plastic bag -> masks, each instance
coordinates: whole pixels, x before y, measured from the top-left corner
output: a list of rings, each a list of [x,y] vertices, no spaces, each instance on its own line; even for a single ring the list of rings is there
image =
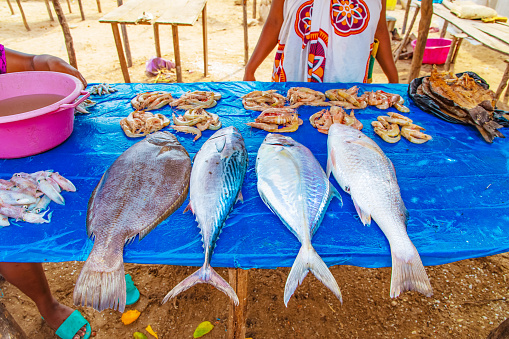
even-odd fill
[[[146,69],[145,71],[148,76],[155,76],[158,74],[158,70],[162,69],[166,69],[169,70],[173,68],[175,68],[175,64],[173,61],[164,59],[159,57],[151,57],[146,63]]]

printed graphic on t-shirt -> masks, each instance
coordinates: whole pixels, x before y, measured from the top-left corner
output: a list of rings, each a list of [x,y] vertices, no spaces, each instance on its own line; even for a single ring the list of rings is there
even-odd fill
[[[278,43],[278,48],[275,55],[275,60],[273,69],[272,80],[274,82],[286,82],[287,80],[286,75],[283,68],[284,54],[284,50],[285,46],[286,45]]]
[[[369,8],[363,0],[331,0],[331,8],[330,12],[332,25],[336,34],[344,37],[361,33],[366,29],[370,18]]]
[[[303,50],[305,48],[309,39],[309,35],[311,28],[311,20],[314,0],[310,0],[303,3],[299,8],[296,15],[295,26],[294,24],[296,34],[301,38],[303,43],[302,46]]]
[[[328,36],[326,32],[320,29],[320,31],[311,33],[310,36],[308,60],[307,64],[308,68],[307,82],[316,82],[323,83],[325,65],[326,61],[325,53],[327,49],[328,43]]]

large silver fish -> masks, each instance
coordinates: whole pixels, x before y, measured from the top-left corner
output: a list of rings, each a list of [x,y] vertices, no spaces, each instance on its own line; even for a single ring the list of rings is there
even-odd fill
[[[302,245],[287,279],[284,294],[284,301],[286,305],[296,289],[302,282],[309,270],[342,301],[342,297],[338,284],[326,265],[311,244],[311,239],[321,223],[331,199],[335,196],[341,199],[337,191],[330,183],[323,169],[309,149],[289,137],[277,134],[268,134],[258,152],[256,166],[258,192],[265,203],[300,241]]]
[[[332,173],[344,191],[351,195],[357,212],[364,225],[369,225],[372,217],[384,233],[390,244],[392,259],[392,274],[390,292],[390,297],[397,297],[401,292],[412,290],[422,293],[427,296],[432,296],[432,289],[418,252],[408,236],[406,228],[408,213],[402,200],[393,164],[376,143],[357,129],[340,124],[335,123],[329,128],[328,141],[328,151],[327,174]]]
[[[91,196],[88,204],[87,223],[87,234],[95,238],[93,247],[76,283],[74,291],[74,304],[91,306],[100,311],[110,308],[124,312],[126,300],[126,289],[123,262],[123,245],[138,235],[140,240],[171,214],[180,207],[187,197],[191,167],[191,160],[186,150],[170,132],[157,132],[132,146],[119,156],[104,174]]]
[[[195,214],[198,226],[201,230],[202,240],[205,253],[205,260],[203,266],[197,271],[185,279],[172,289],[163,299],[163,303],[198,283],[209,283],[227,295],[238,305],[238,298],[234,290],[219,274],[214,271],[210,265],[211,258],[219,235],[226,219],[236,201],[242,199],[241,190],[248,164],[248,157],[243,138],[235,127],[230,126],[217,131],[205,142],[194,158],[190,184],[190,202],[188,208]]]

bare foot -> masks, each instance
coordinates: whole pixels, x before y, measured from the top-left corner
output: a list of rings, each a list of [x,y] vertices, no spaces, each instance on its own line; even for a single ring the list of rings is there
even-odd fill
[[[39,309],[41,314],[44,319],[52,329],[56,331],[65,320],[74,310],[67,306],[60,304],[58,301],[54,300],[54,302],[49,305],[45,305],[44,309]],[[86,334],[86,324],[77,332],[73,339],[82,339]]]

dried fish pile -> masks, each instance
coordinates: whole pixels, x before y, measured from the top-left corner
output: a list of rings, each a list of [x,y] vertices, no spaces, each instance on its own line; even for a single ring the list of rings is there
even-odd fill
[[[18,220],[22,220],[31,223],[49,223],[51,219],[51,212],[47,209],[51,201],[64,205],[65,201],[60,192],[63,190],[74,192],[76,189],[72,182],[62,176],[57,172],[48,170],[44,171],[39,171],[31,174],[22,172],[14,174],[10,180],[0,179],[0,227],[10,226],[9,217]]]
[[[152,92],[146,92],[140,93],[135,97],[131,101],[132,106],[137,110],[143,110],[147,111],[152,110],[159,109],[168,104],[173,103],[174,99],[171,94],[171,93],[163,91],[154,91]]]
[[[312,115],[309,119],[312,126],[322,133],[327,134],[330,127],[334,123],[338,123],[353,127],[361,131],[364,125],[355,117],[353,109],[349,116],[341,107],[333,106],[329,109],[324,109]]]
[[[433,138],[429,135],[420,132],[426,129],[413,123],[413,121],[407,117],[397,113],[390,112],[387,116],[378,116],[377,121],[373,121],[371,124],[373,126],[375,133],[381,137],[385,141],[389,143],[395,143],[399,141],[402,136],[413,143],[420,144],[425,143]]]
[[[207,129],[213,130],[217,130],[221,128],[222,124],[220,120],[218,115],[206,111],[202,108],[195,109],[191,109],[185,112],[183,116],[172,113],[173,123],[170,127],[178,131],[186,133],[190,133],[195,135],[194,141],[198,140],[201,136],[201,132]]]
[[[217,104],[217,100],[220,100],[222,96],[218,93],[203,91],[195,91],[186,93],[179,98],[169,104],[177,109],[188,110],[202,108],[209,108],[213,107]]]
[[[269,90],[267,91],[254,91],[250,93],[243,96],[242,101],[245,109],[260,111],[270,108],[280,108],[285,106],[286,98],[280,94],[276,93],[276,90]]]
[[[120,125],[127,136],[132,138],[141,137],[157,131],[170,124],[170,120],[164,115],[159,113],[155,115],[149,112],[141,111],[132,112],[125,118],[120,121]]]
[[[269,108],[263,111],[255,120],[255,122],[246,123],[248,126],[264,130],[268,132],[292,132],[296,131],[303,122],[298,116],[297,112],[292,108],[286,107],[284,108]],[[278,127],[282,126],[282,128]]]
[[[463,73],[460,77],[454,74],[447,72],[439,72],[435,67],[429,76],[422,78],[422,83],[417,87],[416,92],[420,99],[425,98],[432,100],[438,107],[439,111],[433,113],[449,121],[472,125],[477,128],[486,142],[492,143],[495,137],[504,137],[502,133],[497,130],[503,127],[499,122],[494,111],[496,106],[496,102],[495,93],[487,88],[487,85],[475,79],[467,73]],[[429,107],[420,107],[425,110],[430,111]]]

